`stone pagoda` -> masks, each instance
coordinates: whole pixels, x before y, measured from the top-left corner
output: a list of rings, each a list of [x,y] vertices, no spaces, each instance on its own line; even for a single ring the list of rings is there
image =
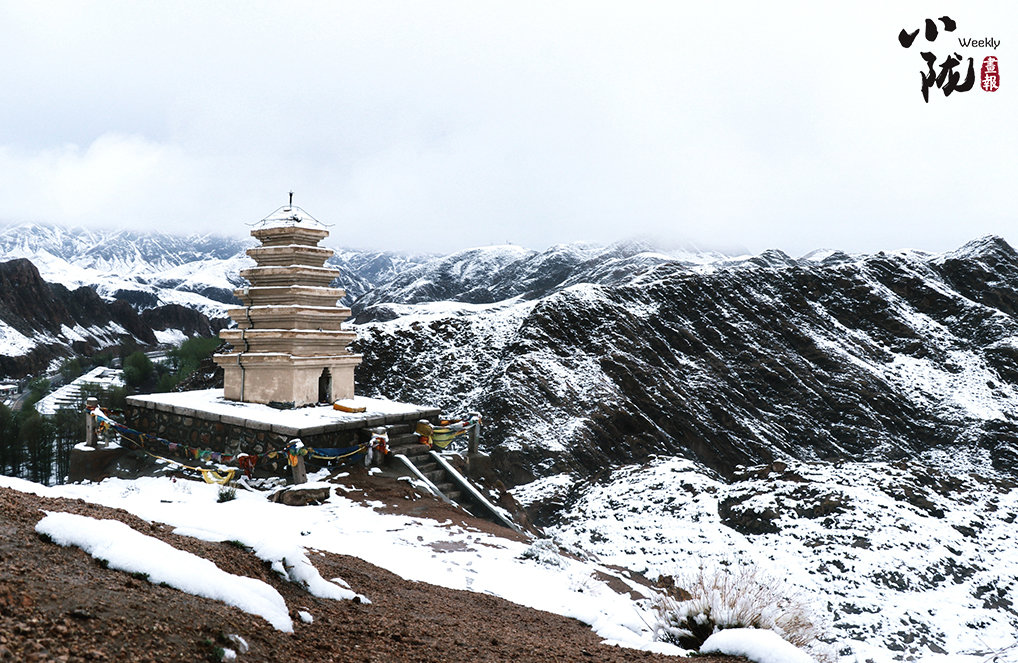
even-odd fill
[[[298,207],[292,206],[292,192],[289,205],[280,208],[258,223],[251,233],[262,245],[247,251],[257,266],[239,272],[252,285],[234,292],[245,306],[227,311],[238,327],[220,331],[220,338],[232,345],[232,351],[215,355],[213,360],[224,369],[224,397],[229,400],[295,407],[354,398],[354,369],[361,361],[361,355],[352,354],[347,348],[355,338],[355,332],[342,329],[351,309],[337,305],[344,289],[328,287],[340,271],[323,266],[334,251],[317,245],[330,234],[325,226]]]

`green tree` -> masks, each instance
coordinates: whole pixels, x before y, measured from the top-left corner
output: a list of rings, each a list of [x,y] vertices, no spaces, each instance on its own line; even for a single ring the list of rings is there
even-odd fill
[[[82,375],[84,371],[80,360],[76,357],[63,362],[60,368],[60,372],[65,384],[68,384],[78,377]]]
[[[172,391],[179,381],[175,375],[170,373],[165,373],[159,377],[157,382],[155,392],[160,393]]]
[[[222,342],[216,337],[195,337],[184,341],[178,348],[170,351],[170,357],[176,368],[178,382],[196,371],[204,360],[212,355]]]
[[[28,384],[29,395],[26,398],[23,403],[22,409],[26,408],[30,408],[49,392],[51,385],[50,381],[43,377],[38,377],[31,380]]]
[[[155,372],[154,366],[151,360],[141,351],[136,351],[128,356],[124,361],[124,366],[123,373],[125,382],[131,389],[137,389],[152,379]]]
[[[105,410],[122,410],[126,404],[127,389],[123,387],[106,387],[95,384],[83,384],[80,388],[78,398],[74,409],[81,413],[84,409],[86,400],[90,397],[95,397],[101,407]]]
[[[23,449],[20,436],[20,425],[16,413],[4,405],[0,403],[0,473],[10,476],[20,476],[23,460]]]
[[[53,462],[57,481],[61,482],[69,473],[69,467],[70,453],[75,445],[85,440],[85,414],[83,405],[77,409],[67,408],[60,408],[51,419],[53,434]]]
[[[54,473],[53,462],[54,458],[53,447],[54,432],[52,424],[39,414],[33,407],[23,408],[19,414],[20,426],[20,437],[26,453],[27,464],[25,468],[26,479],[39,483],[49,483]]]
[[[108,367],[112,365],[113,360],[113,356],[112,352],[106,351],[105,352],[95,355],[90,358],[90,362],[93,367],[100,366]]]

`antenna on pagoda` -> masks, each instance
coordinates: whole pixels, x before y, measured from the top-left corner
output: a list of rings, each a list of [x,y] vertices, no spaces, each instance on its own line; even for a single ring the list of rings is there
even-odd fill
[[[294,193],[292,189],[289,192],[289,203],[288,207],[292,208],[293,206],[292,202]]]

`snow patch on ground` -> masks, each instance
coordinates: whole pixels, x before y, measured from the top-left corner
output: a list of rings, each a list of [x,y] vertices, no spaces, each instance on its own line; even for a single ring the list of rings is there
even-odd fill
[[[11,357],[20,356],[27,354],[36,347],[38,341],[22,334],[6,323],[0,320],[0,353]]]
[[[274,588],[259,580],[227,573],[208,560],[175,548],[160,540],[140,533],[123,523],[115,520],[100,520],[75,514],[56,512],[47,514],[36,526],[36,531],[49,536],[56,543],[63,546],[77,546],[97,559],[106,560],[111,568],[128,572],[145,574],[150,582],[167,584],[179,590],[202,597],[218,600],[263,618],[280,631],[293,633],[293,625],[284,599]]]
[[[163,345],[179,346],[190,337],[180,330],[174,329],[168,329],[166,330],[153,330],[154,335],[158,344]]]
[[[150,477],[134,480],[108,479],[99,484],[65,485],[50,488],[2,477],[0,485],[59,497],[78,498],[131,512],[145,520],[159,522],[178,528],[177,533],[212,540],[237,540],[251,547],[262,558],[284,558],[283,567],[293,577],[307,579],[293,562],[295,546],[306,561],[306,548],[360,557],[409,580],[426,582],[450,588],[493,594],[519,604],[574,618],[590,625],[606,641],[630,647],[679,655],[685,650],[653,640],[653,611],[648,598],[638,600],[613,590],[604,577],[623,578],[616,570],[557,551],[549,542],[539,560],[525,554],[532,545],[445,522],[381,513],[335,493],[324,505],[295,507],[268,502],[261,493],[238,492],[236,500],[217,504],[217,487],[202,483]],[[334,583],[327,583],[337,591],[350,592]],[[321,585],[309,581],[310,590]]]
[[[773,631],[743,628],[722,630],[710,636],[701,647],[700,653],[716,653],[745,657],[756,663],[815,663],[813,658],[803,651],[785,641]]]

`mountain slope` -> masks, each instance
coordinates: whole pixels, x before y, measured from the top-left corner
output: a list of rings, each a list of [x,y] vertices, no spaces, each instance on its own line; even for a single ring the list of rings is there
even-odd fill
[[[556,245],[538,253],[512,245],[475,248],[422,262],[386,281],[356,301],[353,308],[358,322],[391,319],[399,313],[390,309],[389,304],[412,304],[440,301],[452,301],[479,304],[493,303],[513,298],[536,299],[547,295],[559,288],[578,283],[620,283],[647,268],[672,259],[668,256],[652,251],[648,246],[633,242],[624,242],[605,247],[587,244]]]
[[[366,355],[357,380],[372,393],[451,408],[478,409],[490,418],[485,440],[513,481],[522,483],[561,469],[593,474],[609,464],[641,460],[652,453],[684,455],[726,473],[739,463],[768,462],[776,458],[865,460],[908,457],[930,446],[957,444],[986,448],[1001,468],[1010,466],[1018,437],[1018,323],[1012,316],[1018,290],[1018,255],[1002,240],[990,238],[938,257],[906,252],[818,262],[769,256],[704,266],[668,261],[616,277],[617,285],[573,284],[532,302],[516,299],[488,305],[427,304],[390,306],[401,318],[362,326],[356,350]]]
[[[204,235],[187,236],[158,232],[95,230],[26,223],[0,229],[0,259],[26,258],[32,261],[47,280],[73,288],[90,286],[107,301],[124,300],[140,311],[160,305],[175,304],[196,309],[214,321],[216,327],[230,323],[224,311],[239,304],[232,291],[247,284],[238,273],[254,263],[244,252],[257,243],[252,239]],[[362,251],[338,248],[327,264],[343,271],[333,286],[347,289],[343,302],[349,305],[376,286],[429,259],[387,251]]]
[[[606,562],[644,570],[649,576],[672,575],[682,587],[698,566],[712,570],[748,566],[804,593],[811,605],[826,606],[843,661],[939,660],[934,654],[952,653],[951,661],[990,661],[994,652],[1010,647],[1015,654],[1018,614],[1012,601],[1018,586],[1018,548],[1014,544],[1013,526],[1018,510],[1018,490],[1013,480],[999,477],[978,453],[955,453],[947,459],[928,454],[914,461],[891,463],[779,463],[739,471],[730,483],[686,460],[664,457],[614,470],[594,483],[568,476],[554,476],[514,491],[516,497],[535,511],[554,514],[547,531],[565,543],[589,549]]]
[[[128,341],[142,345],[155,345],[160,342],[161,332],[172,330],[172,335],[211,335],[208,318],[195,310],[171,305],[153,308],[140,315],[124,301],[106,302],[91,289],[83,286],[72,291],[59,284],[46,283],[31,261],[23,259],[0,262],[0,376],[22,377],[43,371],[54,359],[78,355],[93,355],[102,348]]]
[[[559,552],[554,545],[539,546],[433,498],[422,496],[407,484],[369,476],[362,469],[347,473],[324,504],[294,507],[269,502],[265,493],[238,491],[236,500],[216,504],[218,486],[166,477],[49,488],[0,476],[0,557],[14,574],[0,591],[0,644],[15,654],[32,653],[40,642],[92,660],[119,659],[199,660],[212,654],[212,646],[233,647],[226,635],[239,634],[250,648],[238,660],[261,661],[391,660],[396,661],[555,661],[588,659],[602,661],[669,661],[683,650],[652,640],[642,617],[649,612],[642,593],[651,591],[624,572]],[[209,562],[279,594],[293,621],[294,633],[280,633],[261,619],[214,600],[196,597],[137,574],[114,571],[79,551],[60,547],[32,531],[44,513],[65,512],[125,523],[134,531]],[[347,587],[368,600],[336,600],[337,591],[323,597],[322,586]],[[606,645],[605,638],[646,649],[642,651]],[[725,659],[707,656],[706,663]]]
[[[194,308],[210,318],[224,318],[227,306],[236,303],[231,290],[244,284],[237,273],[250,262],[242,252],[252,241],[211,235],[184,236],[158,232],[143,232],[120,230],[92,230],[27,223],[0,229],[0,259],[25,258],[31,260],[47,280],[73,288],[90,286],[107,301],[124,300],[139,311],[165,304],[177,304]]]

